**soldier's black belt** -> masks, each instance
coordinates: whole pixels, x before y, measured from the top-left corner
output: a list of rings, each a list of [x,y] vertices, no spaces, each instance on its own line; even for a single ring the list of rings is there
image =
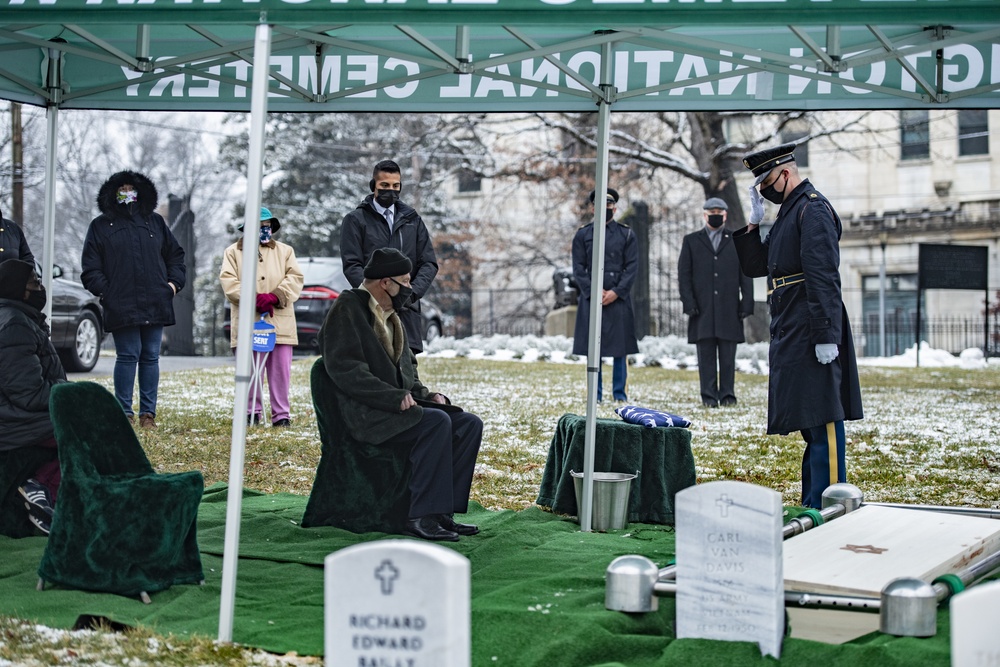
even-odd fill
[[[805,282],[804,273],[800,272],[800,273],[793,274],[786,276],[770,279],[771,286],[767,293],[769,295],[779,288],[790,285]]]

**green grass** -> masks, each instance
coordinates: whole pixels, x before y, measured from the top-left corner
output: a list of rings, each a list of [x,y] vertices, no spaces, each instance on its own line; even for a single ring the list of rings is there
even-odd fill
[[[1000,421],[994,414],[1000,370],[861,368],[866,420],[847,423],[849,479],[872,501],[995,506],[1000,502],[1000,457],[994,443]],[[484,419],[485,435],[472,497],[490,509],[521,509],[533,504],[556,422],[563,413],[586,413],[584,365],[431,358],[419,362],[423,382]],[[802,443],[800,435],[772,436],[765,435],[767,376],[737,375],[738,408],[709,410],[700,405],[697,372],[645,367],[631,369],[629,379],[630,402],[682,414],[693,420],[693,446],[699,482],[724,479],[757,483],[780,491],[787,505],[799,501]],[[157,430],[138,432],[150,459],[159,471],[201,469],[208,484],[228,480],[233,394],[232,367],[164,374],[161,379]],[[307,378],[312,358],[293,363],[292,428],[249,427],[246,448],[245,486],[267,492],[309,493],[320,450]],[[599,417],[613,417],[614,404],[599,405]],[[110,377],[98,381],[110,387]]]
[[[995,413],[1000,370],[861,368],[866,420],[848,423],[848,478],[872,501],[1000,507],[1000,451],[995,444],[1000,420]],[[584,365],[431,358],[419,361],[422,381],[484,419],[485,431],[472,497],[488,508],[519,510],[534,503],[555,424],[563,413],[585,414],[586,395]],[[760,484],[780,491],[787,506],[799,502],[802,443],[800,435],[766,436],[766,376],[737,375],[738,408],[709,410],[700,406],[697,372],[644,367],[629,371],[630,402],[682,414],[693,420],[693,448],[699,482],[726,479]],[[232,367],[164,374],[161,379],[156,431],[138,431],[152,464],[160,471],[201,470],[208,484],[228,480],[234,388]],[[0,659],[19,665],[97,664],[120,665],[251,665],[320,662],[294,656],[278,657],[234,647],[219,647],[209,640],[159,637],[143,630],[123,635],[90,632],[56,636],[14,619],[0,617]],[[246,447],[245,486],[265,492],[309,493],[321,451],[308,386],[309,359],[294,362],[292,380],[292,428],[249,427]],[[613,417],[614,404],[599,405],[599,417]],[[111,378],[97,380],[110,388]]]

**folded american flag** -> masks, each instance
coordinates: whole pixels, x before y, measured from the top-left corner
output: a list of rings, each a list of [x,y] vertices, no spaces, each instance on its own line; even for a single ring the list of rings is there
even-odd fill
[[[661,411],[629,405],[617,408],[615,411],[625,422],[644,426],[649,428],[658,427],[689,427],[692,422],[686,418]]]

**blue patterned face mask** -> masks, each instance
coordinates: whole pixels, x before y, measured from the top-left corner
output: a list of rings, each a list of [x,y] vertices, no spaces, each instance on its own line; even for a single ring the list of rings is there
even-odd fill
[[[134,190],[129,191],[119,191],[117,194],[117,200],[119,204],[127,204],[135,202],[138,198],[138,193]]]
[[[260,227],[260,244],[263,245],[267,244],[271,240],[272,232],[271,227],[267,226],[268,227]]]

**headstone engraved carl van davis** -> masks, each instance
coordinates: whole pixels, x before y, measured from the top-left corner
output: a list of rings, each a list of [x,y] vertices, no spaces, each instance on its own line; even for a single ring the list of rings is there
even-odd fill
[[[951,667],[987,667],[1000,665],[1000,634],[997,623],[1000,618],[1000,580],[981,584],[960,593],[950,600],[951,646]]]
[[[348,667],[469,667],[471,660],[471,606],[470,565],[468,559],[442,546],[406,540],[386,540],[356,545],[330,554],[325,560],[325,665]]]
[[[676,494],[676,556],[677,566],[676,621],[677,637],[756,642],[763,654],[780,658],[782,637],[784,632],[784,592],[782,570],[782,507],[780,494],[772,490],[742,482],[720,481],[689,487]]]

